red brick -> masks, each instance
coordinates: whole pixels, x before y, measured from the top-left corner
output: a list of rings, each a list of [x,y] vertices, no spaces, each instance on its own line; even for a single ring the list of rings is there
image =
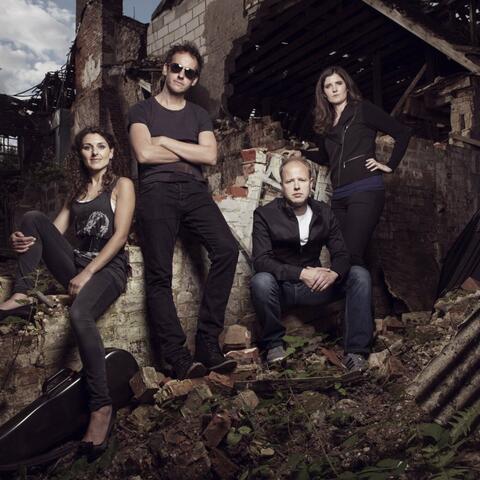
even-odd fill
[[[234,197],[247,197],[248,195],[248,188],[235,185],[231,186],[229,186],[226,190],[227,195],[230,195]]]
[[[252,148],[253,149],[247,149],[241,150],[241,155],[244,163],[251,163],[255,162],[256,158],[256,150]]]

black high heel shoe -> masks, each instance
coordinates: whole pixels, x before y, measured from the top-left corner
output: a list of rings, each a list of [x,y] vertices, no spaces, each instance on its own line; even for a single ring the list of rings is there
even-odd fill
[[[19,306],[12,309],[0,309],[0,321],[2,321],[8,317],[13,316],[22,318],[27,319],[35,313],[35,307],[31,304],[24,304]]]
[[[81,441],[78,446],[77,453],[80,456],[86,456],[88,462],[91,463],[101,456],[107,449],[112,430],[115,422],[115,413],[112,409],[112,412],[107,431],[104,441],[101,444],[95,445],[91,442],[87,442]]]

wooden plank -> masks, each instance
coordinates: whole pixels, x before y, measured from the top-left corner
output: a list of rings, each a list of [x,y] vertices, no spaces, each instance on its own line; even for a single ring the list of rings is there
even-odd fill
[[[450,134],[450,138],[454,140],[466,143],[476,147],[480,148],[480,140],[475,139],[456,134]]]
[[[480,74],[480,64],[467,57],[465,53],[460,51],[454,47],[454,45],[442,38],[425,26],[421,25],[398,10],[386,4],[381,0],[361,0],[366,4],[370,6],[387,17],[418,37],[450,58],[471,72],[476,74]]]
[[[402,96],[397,103],[393,109],[391,113],[392,116],[396,116],[399,112],[406,100],[415,88],[425,72],[427,68],[426,62],[421,68],[407,88]]]
[[[250,389],[261,395],[263,394],[270,395],[278,391],[291,391],[298,393],[309,390],[314,391],[324,391],[334,388],[336,384],[343,385],[353,385],[359,383],[363,376],[360,372],[353,372],[338,376],[308,377],[299,378],[277,379],[271,379],[244,381],[235,382],[234,387],[237,390]]]

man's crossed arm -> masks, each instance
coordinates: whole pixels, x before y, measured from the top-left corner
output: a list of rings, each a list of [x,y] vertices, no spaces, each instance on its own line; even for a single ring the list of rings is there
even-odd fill
[[[151,137],[148,127],[142,123],[133,123],[130,128],[130,141],[137,161],[142,164],[157,164],[174,163],[182,159],[194,164],[215,165],[217,160],[217,144],[213,132],[209,131],[203,131],[199,133],[198,140],[198,144],[179,141],[165,136]]]

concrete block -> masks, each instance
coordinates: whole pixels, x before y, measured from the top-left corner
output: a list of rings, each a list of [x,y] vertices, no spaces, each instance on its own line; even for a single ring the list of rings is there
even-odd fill
[[[180,20],[178,19],[176,19],[168,23],[168,31],[169,33],[173,32],[180,27]]]
[[[205,11],[205,1],[203,1],[193,8],[193,15],[195,18],[198,14],[199,15]]]
[[[193,10],[190,10],[188,11],[180,17],[180,26],[182,26],[186,24],[192,20],[193,16]]]

